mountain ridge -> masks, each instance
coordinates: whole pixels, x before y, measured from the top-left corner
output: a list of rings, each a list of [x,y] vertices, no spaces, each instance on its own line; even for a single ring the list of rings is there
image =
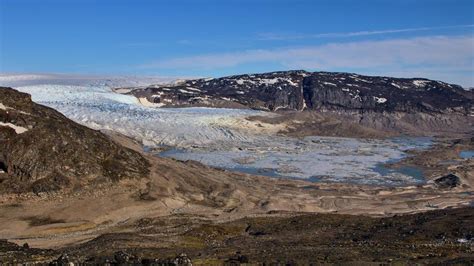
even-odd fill
[[[465,89],[458,85],[421,78],[397,78],[378,76],[368,76],[351,73],[335,72],[309,72],[302,70],[291,70],[264,73],[235,75],[219,78],[214,78],[186,80],[174,84],[162,85],[151,85],[144,88],[122,88],[115,91],[136,96],[143,104],[158,107],[179,107],[196,106],[242,108],[248,108],[268,111],[289,110],[293,111],[314,110],[353,110],[383,112],[416,112],[439,113],[456,113],[464,115],[473,115],[473,105],[474,93]]]

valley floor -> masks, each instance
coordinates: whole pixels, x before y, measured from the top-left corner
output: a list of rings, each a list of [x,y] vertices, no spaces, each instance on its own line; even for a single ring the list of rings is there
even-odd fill
[[[70,254],[75,261],[113,259],[113,252],[123,251],[132,256],[162,259],[173,257],[183,251],[196,263],[224,262],[230,258],[247,259],[251,262],[286,262],[289,257],[298,263],[351,261],[360,262],[386,262],[390,260],[427,262],[472,261],[473,210],[470,206],[474,199],[472,192],[472,159],[458,160],[456,150],[472,148],[472,140],[461,141],[447,140],[429,150],[408,159],[413,164],[422,166],[432,179],[448,170],[461,176],[461,184],[452,188],[441,188],[431,181],[425,185],[406,187],[385,187],[327,183],[312,183],[296,180],[287,180],[242,174],[210,168],[194,161],[182,162],[145,154],[152,164],[152,173],[150,179],[123,181],[115,185],[96,187],[68,194],[35,196],[13,195],[2,196],[0,208],[1,237],[20,245],[26,242],[32,250],[5,243],[1,247],[0,258],[4,261],[49,261],[64,253]],[[132,140],[117,134],[111,134],[115,141],[141,152],[141,146]],[[455,170],[448,164],[445,169],[436,162],[454,159],[459,163]]]

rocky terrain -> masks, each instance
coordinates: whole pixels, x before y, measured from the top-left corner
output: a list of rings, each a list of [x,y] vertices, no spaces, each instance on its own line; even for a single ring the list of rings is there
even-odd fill
[[[204,218],[185,215],[174,215],[166,217],[153,217],[141,219],[128,226],[129,232],[105,234],[85,243],[79,243],[57,250],[32,248],[26,243],[19,245],[5,241],[0,241],[0,261],[18,262],[51,262],[55,265],[70,263],[77,263],[94,265],[108,263],[116,264],[171,265],[248,265],[294,265],[351,263],[356,264],[413,264],[472,265],[474,254],[472,250],[474,226],[474,208],[439,210],[416,214],[381,218],[333,214],[305,214],[273,213],[263,217],[249,217],[228,222],[216,223]]]
[[[389,112],[424,112],[472,114],[474,93],[466,90],[459,86],[438,81],[418,78],[402,78],[376,77],[347,73],[292,71],[250,74],[216,78],[178,81],[171,85],[155,85],[144,88],[125,88],[117,89],[118,92],[132,94],[141,99],[146,103],[158,106],[195,106],[240,107],[274,111],[279,110],[355,110]]]
[[[0,165],[2,173],[0,175],[0,191],[17,192],[23,192],[32,191],[36,193],[53,191],[65,188],[73,189],[105,182],[115,181],[126,178],[143,178],[149,174],[148,163],[140,154],[116,144],[100,132],[85,127],[71,121],[55,110],[32,102],[30,95],[7,88],[1,87],[0,92]]]

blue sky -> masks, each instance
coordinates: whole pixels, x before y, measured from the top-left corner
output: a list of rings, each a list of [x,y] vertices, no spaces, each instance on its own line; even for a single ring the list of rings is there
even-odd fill
[[[77,1],[0,0],[0,72],[107,74],[178,76],[219,76],[232,74],[294,69],[304,69],[312,71],[346,71],[374,75],[385,75],[405,77],[425,77],[457,83],[466,86],[474,86],[474,1],[452,0],[369,0],[365,1],[351,0],[292,1],[288,0],[214,0],[137,1],[109,0],[97,1],[85,0]]]

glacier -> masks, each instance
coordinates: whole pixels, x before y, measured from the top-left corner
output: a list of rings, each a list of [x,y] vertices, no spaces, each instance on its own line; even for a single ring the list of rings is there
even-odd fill
[[[245,118],[255,115],[276,115],[271,113],[253,110],[210,108],[156,108],[144,106],[133,96],[116,93],[112,90],[124,80],[103,80],[77,79],[71,80],[30,77],[9,79],[1,76],[18,90],[32,95],[33,101],[54,108],[76,122],[98,130],[112,130],[141,141],[145,147],[168,146],[172,149],[156,155],[183,160],[195,160],[211,166],[242,172],[285,178],[299,178],[313,181],[344,182],[363,184],[390,185],[409,185],[424,182],[422,177],[401,171],[382,169],[384,163],[399,160],[405,156],[407,150],[428,148],[431,144],[431,140],[406,138],[381,140],[326,137],[309,137],[298,139],[259,131]],[[139,83],[148,81],[135,81]]]
[[[141,105],[134,96],[124,95],[113,92],[110,87],[61,85],[49,84],[15,87],[20,91],[32,94],[32,101],[54,108],[76,122],[98,130],[112,130],[139,140],[148,146],[159,145],[186,147],[193,145],[206,145],[217,142],[236,141],[248,141],[248,134],[240,130],[225,127],[220,125],[237,123],[250,115],[261,114],[257,111],[209,108],[152,108]]]

